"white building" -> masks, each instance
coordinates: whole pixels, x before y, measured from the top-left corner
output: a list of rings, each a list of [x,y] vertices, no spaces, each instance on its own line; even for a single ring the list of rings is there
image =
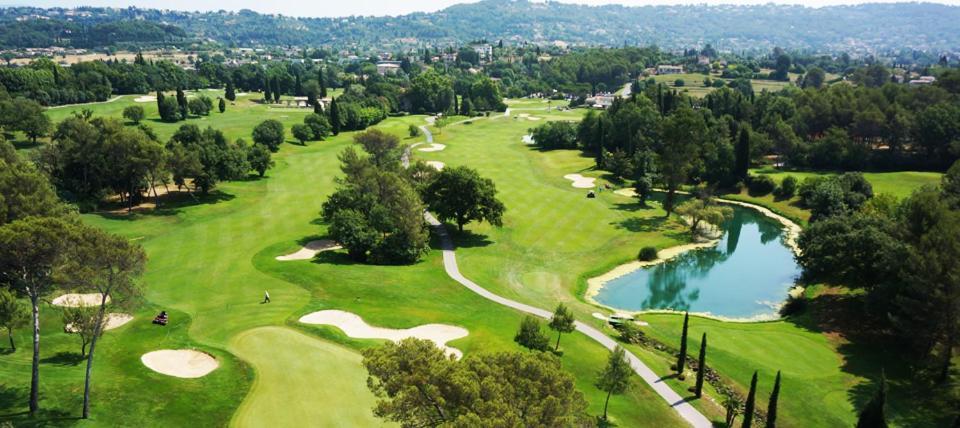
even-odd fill
[[[684,73],[682,65],[658,65],[656,71],[658,75],[677,74],[682,74]]]
[[[397,70],[399,70],[401,65],[400,61],[381,61],[376,64],[378,74],[383,75],[392,74],[396,74]]]
[[[487,61],[492,60],[493,52],[493,47],[489,44],[481,44],[479,45],[473,45],[472,47],[474,51],[478,54],[481,60]]]

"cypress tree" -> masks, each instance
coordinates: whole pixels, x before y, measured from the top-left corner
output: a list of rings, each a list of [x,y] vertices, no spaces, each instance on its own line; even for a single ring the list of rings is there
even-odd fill
[[[321,68],[320,66],[318,73],[318,81],[320,89],[320,97],[324,99],[327,95],[327,90],[322,66]]]
[[[677,374],[682,375],[684,369],[687,351],[687,341],[688,329],[689,313],[685,313],[684,321],[682,331],[680,345],[680,350],[677,362],[676,367]]]
[[[235,88],[232,81],[228,80],[226,84],[225,94],[225,98],[230,101],[235,101],[236,97]]]
[[[754,415],[755,403],[757,380],[757,372],[755,371],[752,378],[749,392],[746,400],[744,412],[744,419],[741,428],[751,428],[752,422]]]
[[[707,342],[707,334],[703,332],[699,354],[698,369],[695,387],[695,394],[697,398],[701,398],[706,366],[705,365]]]
[[[453,107],[453,111],[456,113],[461,112],[458,98],[459,98],[457,94],[454,91],[453,99],[454,103]]]
[[[264,84],[263,92],[264,96],[264,102],[266,103],[270,103],[272,98],[271,90],[269,81],[265,79]]]
[[[331,100],[330,109],[330,121],[333,135],[338,135],[340,131],[339,109],[336,102],[335,98]]]
[[[163,105],[164,100],[164,96],[163,92],[159,89],[156,90],[157,94],[156,98],[157,102],[158,112],[162,112],[163,110],[162,103]]]
[[[886,385],[885,373],[882,371],[879,386],[875,395],[865,406],[860,413],[856,427],[859,428],[886,428],[887,426],[885,415]]]
[[[780,391],[781,373],[778,369],[778,372],[775,381],[774,387],[771,393],[768,405],[766,424],[766,428],[773,428],[776,426],[777,410],[778,400]]]
[[[279,103],[281,98],[281,92],[280,85],[279,81],[277,77],[275,77],[271,79],[272,86],[272,90],[275,103]]]
[[[178,104],[180,112],[181,119],[186,119],[188,116],[187,104],[187,100],[185,95],[182,89],[178,87],[176,94]]]
[[[750,136],[746,127],[741,127],[739,138],[735,150],[735,163],[734,173],[737,179],[744,179],[747,177],[750,160]]]
[[[300,74],[296,74],[295,77],[295,95],[297,96],[301,96],[303,95],[302,86],[302,82]]]
[[[219,105],[218,105],[220,113],[224,113],[226,109],[226,104],[224,99],[220,97],[219,101]]]

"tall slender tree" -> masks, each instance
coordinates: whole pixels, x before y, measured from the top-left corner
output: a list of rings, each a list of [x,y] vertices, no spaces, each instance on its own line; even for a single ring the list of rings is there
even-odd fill
[[[676,371],[678,375],[682,375],[685,366],[687,350],[688,323],[689,321],[689,313],[685,313],[680,342],[680,349],[676,365]]]
[[[231,79],[226,82],[225,97],[226,99],[232,102],[236,100],[236,93],[234,85]]]
[[[13,335],[13,331],[26,325],[30,319],[30,313],[26,306],[18,300],[16,295],[8,290],[0,289],[0,328],[6,328],[11,351],[16,351],[16,346]]]
[[[706,368],[706,360],[707,338],[707,334],[704,332],[702,336],[698,362],[698,369],[695,387],[695,394],[697,398],[701,398]]]
[[[263,99],[264,103],[271,103],[272,99],[271,87],[270,82],[269,80],[264,80],[263,85]]]
[[[880,381],[876,393],[860,412],[856,428],[885,428],[888,426],[886,420],[885,412],[886,392],[886,382],[885,373],[881,372]]]
[[[766,428],[773,428],[776,426],[777,410],[779,396],[780,392],[781,376],[781,372],[778,370],[775,380],[775,383],[769,399],[766,422]]]
[[[734,173],[737,179],[746,179],[748,173],[750,161],[750,133],[746,126],[741,126],[738,141],[735,150],[735,163]]]
[[[757,371],[755,371],[752,377],[751,384],[745,404],[744,409],[744,419],[741,428],[751,428],[754,416],[757,383],[758,377]]]
[[[596,385],[601,391],[607,392],[604,407],[603,419],[608,420],[608,406],[611,395],[615,394],[619,395],[626,391],[630,384],[632,371],[631,367],[625,357],[625,350],[618,345],[610,354],[607,365],[599,374]]]
[[[563,333],[569,333],[575,330],[575,319],[573,313],[564,305],[561,302],[556,308],[553,316],[548,325],[550,329],[557,331],[558,335],[555,347],[556,352],[559,348],[560,338]]]
[[[69,261],[64,269],[76,288],[100,295],[100,301],[96,311],[96,320],[88,354],[85,375],[82,417],[87,420],[90,410],[91,376],[95,353],[102,327],[105,323],[106,309],[109,301],[130,301],[139,291],[135,280],[143,273],[147,255],[140,246],[124,238],[112,235],[91,227],[84,227],[71,247]]]
[[[326,82],[324,76],[323,67],[319,67],[318,71],[318,75],[319,93],[321,98],[327,97],[327,91]]]
[[[162,112],[163,110],[163,105],[165,97],[163,93],[160,89],[156,89],[156,98],[158,110],[158,112]]]
[[[40,320],[40,306],[41,298],[61,287],[60,281],[55,280],[65,262],[67,255],[67,239],[74,227],[69,223],[57,218],[29,217],[0,226],[0,274],[4,275],[3,280],[29,297],[32,311],[33,345],[31,384],[29,399],[29,413],[34,416],[39,409]]]
[[[340,131],[341,124],[339,114],[339,108],[337,104],[335,97],[334,99],[331,99],[329,117],[332,131],[333,135],[338,135]]]

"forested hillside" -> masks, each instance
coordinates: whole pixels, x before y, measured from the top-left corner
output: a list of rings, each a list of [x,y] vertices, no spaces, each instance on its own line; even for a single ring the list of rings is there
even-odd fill
[[[960,21],[960,7],[926,3],[876,4],[817,8],[777,5],[739,6],[661,6],[629,7],[610,5],[596,7],[558,3],[535,3],[522,0],[487,0],[476,3],[456,5],[435,13],[418,13],[393,17],[302,18],[260,14],[249,11],[231,12],[187,12],[138,9],[83,8],[68,15],[66,9],[9,8],[0,11],[0,48],[46,47],[53,44],[82,47],[132,41],[168,42],[182,38],[181,28],[192,38],[209,39],[229,45],[283,45],[390,46],[463,42],[477,39],[544,42],[558,41],[611,46],[655,44],[665,48],[678,48],[710,43],[721,49],[766,51],[775,46],[791,49],[842,50],[903,48],[933,51],[956,50],[960,45],[960,34],[956,31],[956,22]],[[154,24],[122,24],[118,22],[135,19]],[[124,31],[106,31],[112,23]]]

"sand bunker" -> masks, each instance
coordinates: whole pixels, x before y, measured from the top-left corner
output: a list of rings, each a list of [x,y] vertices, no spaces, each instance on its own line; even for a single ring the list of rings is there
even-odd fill
[[[442,162],[438,161],[426,161],[425,163],[429,166],[433,167],[434,168],[439,171],[442,171],[446,165]]]
[[[239,92],[234,94],[236,95],[234,96],[245,96],[249,94],[245,92]]]
[[[532,135],[524,135],[522,138],[522,142],[526,144],[531,145],[535,144],[535,142]]]
[[[84,307],[100,306],[102,295],[98,293],[90,293],[88,294],[65,294],[53,299],[51,303],[56,306],[75,307],[86,306]],[[107,302],[109,302],[111,298],[107,297]]]
[[[104,331],[115,329],[120,327],[133,320],[133,316],[125,313],[108,313],[103,327]],[[64,330],[68,333],[76,333],[77,331],[71,322],[65,326]]]
[[[446,342],[468,336],[468,332],[465,328],[441,324],[428,324],[406,329],[394,329],[375,327],[369,325],[358,315],[348,312],[337,310],[325,310],[308,314],[300,318],[299,322],[307,324],[331,325],[340,329],[347,335],[354,338],[369,339],[386,339],[395,342],[411,337],[432,341],[449,355],[453,355],[459,358],[464,354],[458,349],[446,346]]]
[[[578,188],[592,188],[596,185],[594,183],[596,179],[592,177],[585,177],[579,174],[568,174],[563,177],[564,178],[572,181],[572,186]]]
[[[134,99],[134,102],[141,103],[154,102],[158,101],[157,100],[156,96],[155,96],[149,95],[151,96],[141,96]]]
[[[208,374],[217,368],[219,364],[214,357],[206,353],[194,350],[160,350],[147,353],[141,356],[142,363],[150,369],[162,374],[182,378],[198,378]]]
[[[441,151],[445,149],[446,145],[437,143],[430,143],[430,147],[419,148],[418,150],[422,152],[434,152]]]
[[[277,256],[276,260],[282,261],[305,260],[309,260],[313,258],[320,252],[340,249],[343,247],[331,240],[315,240],[309,242],[302,248],[296,252],[281,256]]]

